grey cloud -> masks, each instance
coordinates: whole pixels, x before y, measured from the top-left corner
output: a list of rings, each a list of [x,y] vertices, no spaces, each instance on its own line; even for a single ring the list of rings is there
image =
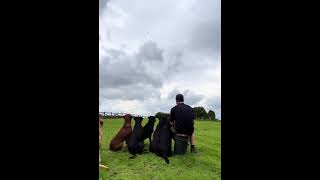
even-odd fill
[[[157,102],[145,103],[145,110],[151,114],[149,115],[154,115],[158,112],[165,112],[169,113],[171,108],[174,106],[173,103],[168,102],[164,102],[162,99],[161,102]]]
[[[99,77],[100,97],[106,99],[138,100],[143,100],[147,99],[151,97],[160,97],[160,89],[163,84],[163,79],[164,77],[157,74],[160,65],[155,67],[152,61],[163,61],[163,51],[158,47],[156,43],[152,42],[145,42],[136,54],[130,55],[125,52],[121,50],[110,49],[106,49],[107,56],[103,57],[100,65],[99,66]],[[150,60],[150,63],[147,61]]]
[[[194,106],[196,106],[198,102],[199,103],[203,98],[203,96],[201,95],[195,95],[193,96],[187,97],[185,101],[185,103],[193,107]]]
[[[183,92],[178,90],[179,89],[174,89],[168,94],[167,99],[170,100],[175,101],[175,97],[177,94],[181,94],[185,97],[184,98],[185,103],[191,106],[193,106],[200,102],[204,97],[204,96],[193,92],[188,89],[184,91]]]
[[[138,60],[143,61],[158,61],[162,62],[163,60],[163,50],[159,48],[155,42],[149,41],[145,43],[140,47],[139,52],[137,55]]]
[[[116,88],[120,88],[124,86],[127,86],[137,84],[143,84],[150,85],[154,87],[161,87],[162,83],[161,79],[157,79],[150,76],[143,71],[143,69],[135,68],[134,65],[129,62],[118,62],[111,64],[110,65],[102,63],[100,72],[99,73],[99,83],[100,88],[109,87]]]
[[[114,49],[107,49],[108,55],[115,60],[119,60],[121,58],[127,58],[128,55],[123,51]]]
[[[194,91],[186,90],[184,93],[184,99],[185,103],[191,106],[194,106],[201,101],[204,97],[205,96],[192,92]]]
[[[221,98],[219,97],[214,97],[207,99],[206,103],[210,106],[215,107],[221,107]]]
[[[203,51],[207,51],[211,52],[216,53],[220,52],[221,46],[221,33],[220,26],[215,23],[211,21],[205,21],[207,22],[202,22],[195,25],[191,33],[190,39],[190,43],[189,44],[193,50]]]
[[[208,108],[209,109],[210,109],[216,112],[217,116],[217,117],[221,118],[221,98],[219,97],[213,97],[208,99],[207,98],[206,102],[205,102]]]
[[[168,59],[168,64],[166,68],[166,72],[171,74],[176,73],[177,73],[183,69],[181,66],[182,63],[183,65],[183,52],[179,51],[175,51],[171,53],[170,52]]]
[[[99,76],[100,88],[107,87],[111,88],[116,87],[127,86],[131,84],[143,84],[150,85],[159,89],[162,85],[162,76],[159,76],[152,71],[158,71],[157,67],[153,67],[152,64],[147,63],[145,59],[149,59],[151,57],[157,60],[163,61],[162,50],[158,49],[155,43],[148,43],[143,45],[139,52],[135,55],[131,56],[125,53],[124,51],[111,49],[107,50],[108,56],[104,57],[99,67]],[[141,61],[142,58],[145,61]]]
[[[141,101],[150,99],[151,98],[156,98],[160,96],[160,92],[155,88],[151,86],[147,86],[140,84],[134,84],[129,86],[118,88],[105,88],[101,89],[100,87],[99,97],[103,99],[109,99],[128,100],[137,100]]]
[[[99,0],[99,14],[101,14],[104,9],[105,8],[107,4],[110,0]]]
[[[168,94],[167,99],[171,100],[175,100],[175,96],[180,93],[181,93],[178,89],[174,89]]]
[[[165,98],[163,99],[151,99],[150,101],[142,102],[144,103],[146,112],[149,112],[150,114],[154,114],[158,112],[163,112],[170,113],[171,108],[175,106],[176,104],[175,99],[171,99]]]

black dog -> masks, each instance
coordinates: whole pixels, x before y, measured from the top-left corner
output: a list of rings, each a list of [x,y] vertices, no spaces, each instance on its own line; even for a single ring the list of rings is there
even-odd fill
[[[160,131],[163,127],[165,125],[166,119],[164,118],[160,118],[159,122],[153,134],[152,140],[149,147],[149,151],[154,153],[158,153],[159,149],[160,139]]]
[[[131,159],[137,156],[135,155],[137,154],[142,154],[144,148],[144,144],[142,140],[141,142],[141,138],[143,133],[143,129],[141,123],[143,119],[142,117],[134,117],[135,123],[132,134],[131,135],[129,139],[128,145],[128,149],[129,151],[133,156],[129,158]]]
[[[161,117],[158,125],[154,133],[152,143],[149,149],[152,152],[156,153],[156,155],[162,157],[169,165],[169,159],[167,158],[172,156],[172,139],[173,135],[170,129],[171,126],[169,121],[168,119],[163,117],[162,119]]]
[[[170,122],[166,117],[166,121],[165,124],[162,129],[161,127],[160,134],[160,143],[159,145],[160,155],[165,159],[166,163],[170,164],[169,163],[169,159],[167,158],[172,156],[172,140],[173,134],[171,130],[170,129],[171,127]]]
[[[156,120],[154,116],[149,116],[148,119],[149,119],[147,124],[143,127],[143,132],[141,140],[143,143],[145,139],[149,138],[149,147],[150,149],[151,142],[151,138],[152,132],[153,134],[155,120]]]

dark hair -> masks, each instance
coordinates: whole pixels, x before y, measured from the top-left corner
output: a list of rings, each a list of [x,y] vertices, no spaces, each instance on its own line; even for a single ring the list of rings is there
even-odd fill
[[[184,98],[182,94],[177,94],[176,97],[176,101],[179,102],[184,102]]]

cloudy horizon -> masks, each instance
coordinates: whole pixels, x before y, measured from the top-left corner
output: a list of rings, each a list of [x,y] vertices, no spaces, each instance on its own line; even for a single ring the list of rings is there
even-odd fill
[[[153,115],[158,112],[169,112],[175,104],[175,95],[179,93],[184,95],[185,103],[193,107],[202,105],[207,111],[211,108],[216,114],[217,118],[221,119],[221,33],[220,29],[221,23],[220,0],[178,0],[173,2],[168,0],[158,1],[136,0],[127,1],[123,0],[99,0],[99,112],[125,112],[144,115]]]

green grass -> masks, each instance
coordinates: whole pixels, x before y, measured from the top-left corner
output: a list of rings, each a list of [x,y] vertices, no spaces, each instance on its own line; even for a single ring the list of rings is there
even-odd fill
[[[110,179],[135,180],[137,179],[142,180],[159,180],[165,179],[180,180],[197,179],[204,180],[208,179],[213,180],[221,180],[221,169],[220,165],[221,157],[221,133],[220,135],[221,126],[221,122],[203,121],[195,121],[195,130],[196,146],[198,153],[196,154],[191,154],[190,150],[190,146],[188,146],[188,152],[184,155],[174,156],[169,158],[170,164],[166,164],[164,160],[152,153],[142,154],[133,159],[127,159],[132,155],[130,155],[126,146],[120,152],[113,152],[109,150],[109,144],[111,140],[121,127],[123,123],[123,119],[104,119],[103,134],[101,149],[101,156],[102,160],[101,163],[108,166],[109,170],[100,169],[100,180]],[[145,149],[149,148],[149,140],[145,140]],[[148,121],[145,118],[143,125]],[[131,125],[134,126],[134,120]],[[156,128],[158,120],[155,125]]]

